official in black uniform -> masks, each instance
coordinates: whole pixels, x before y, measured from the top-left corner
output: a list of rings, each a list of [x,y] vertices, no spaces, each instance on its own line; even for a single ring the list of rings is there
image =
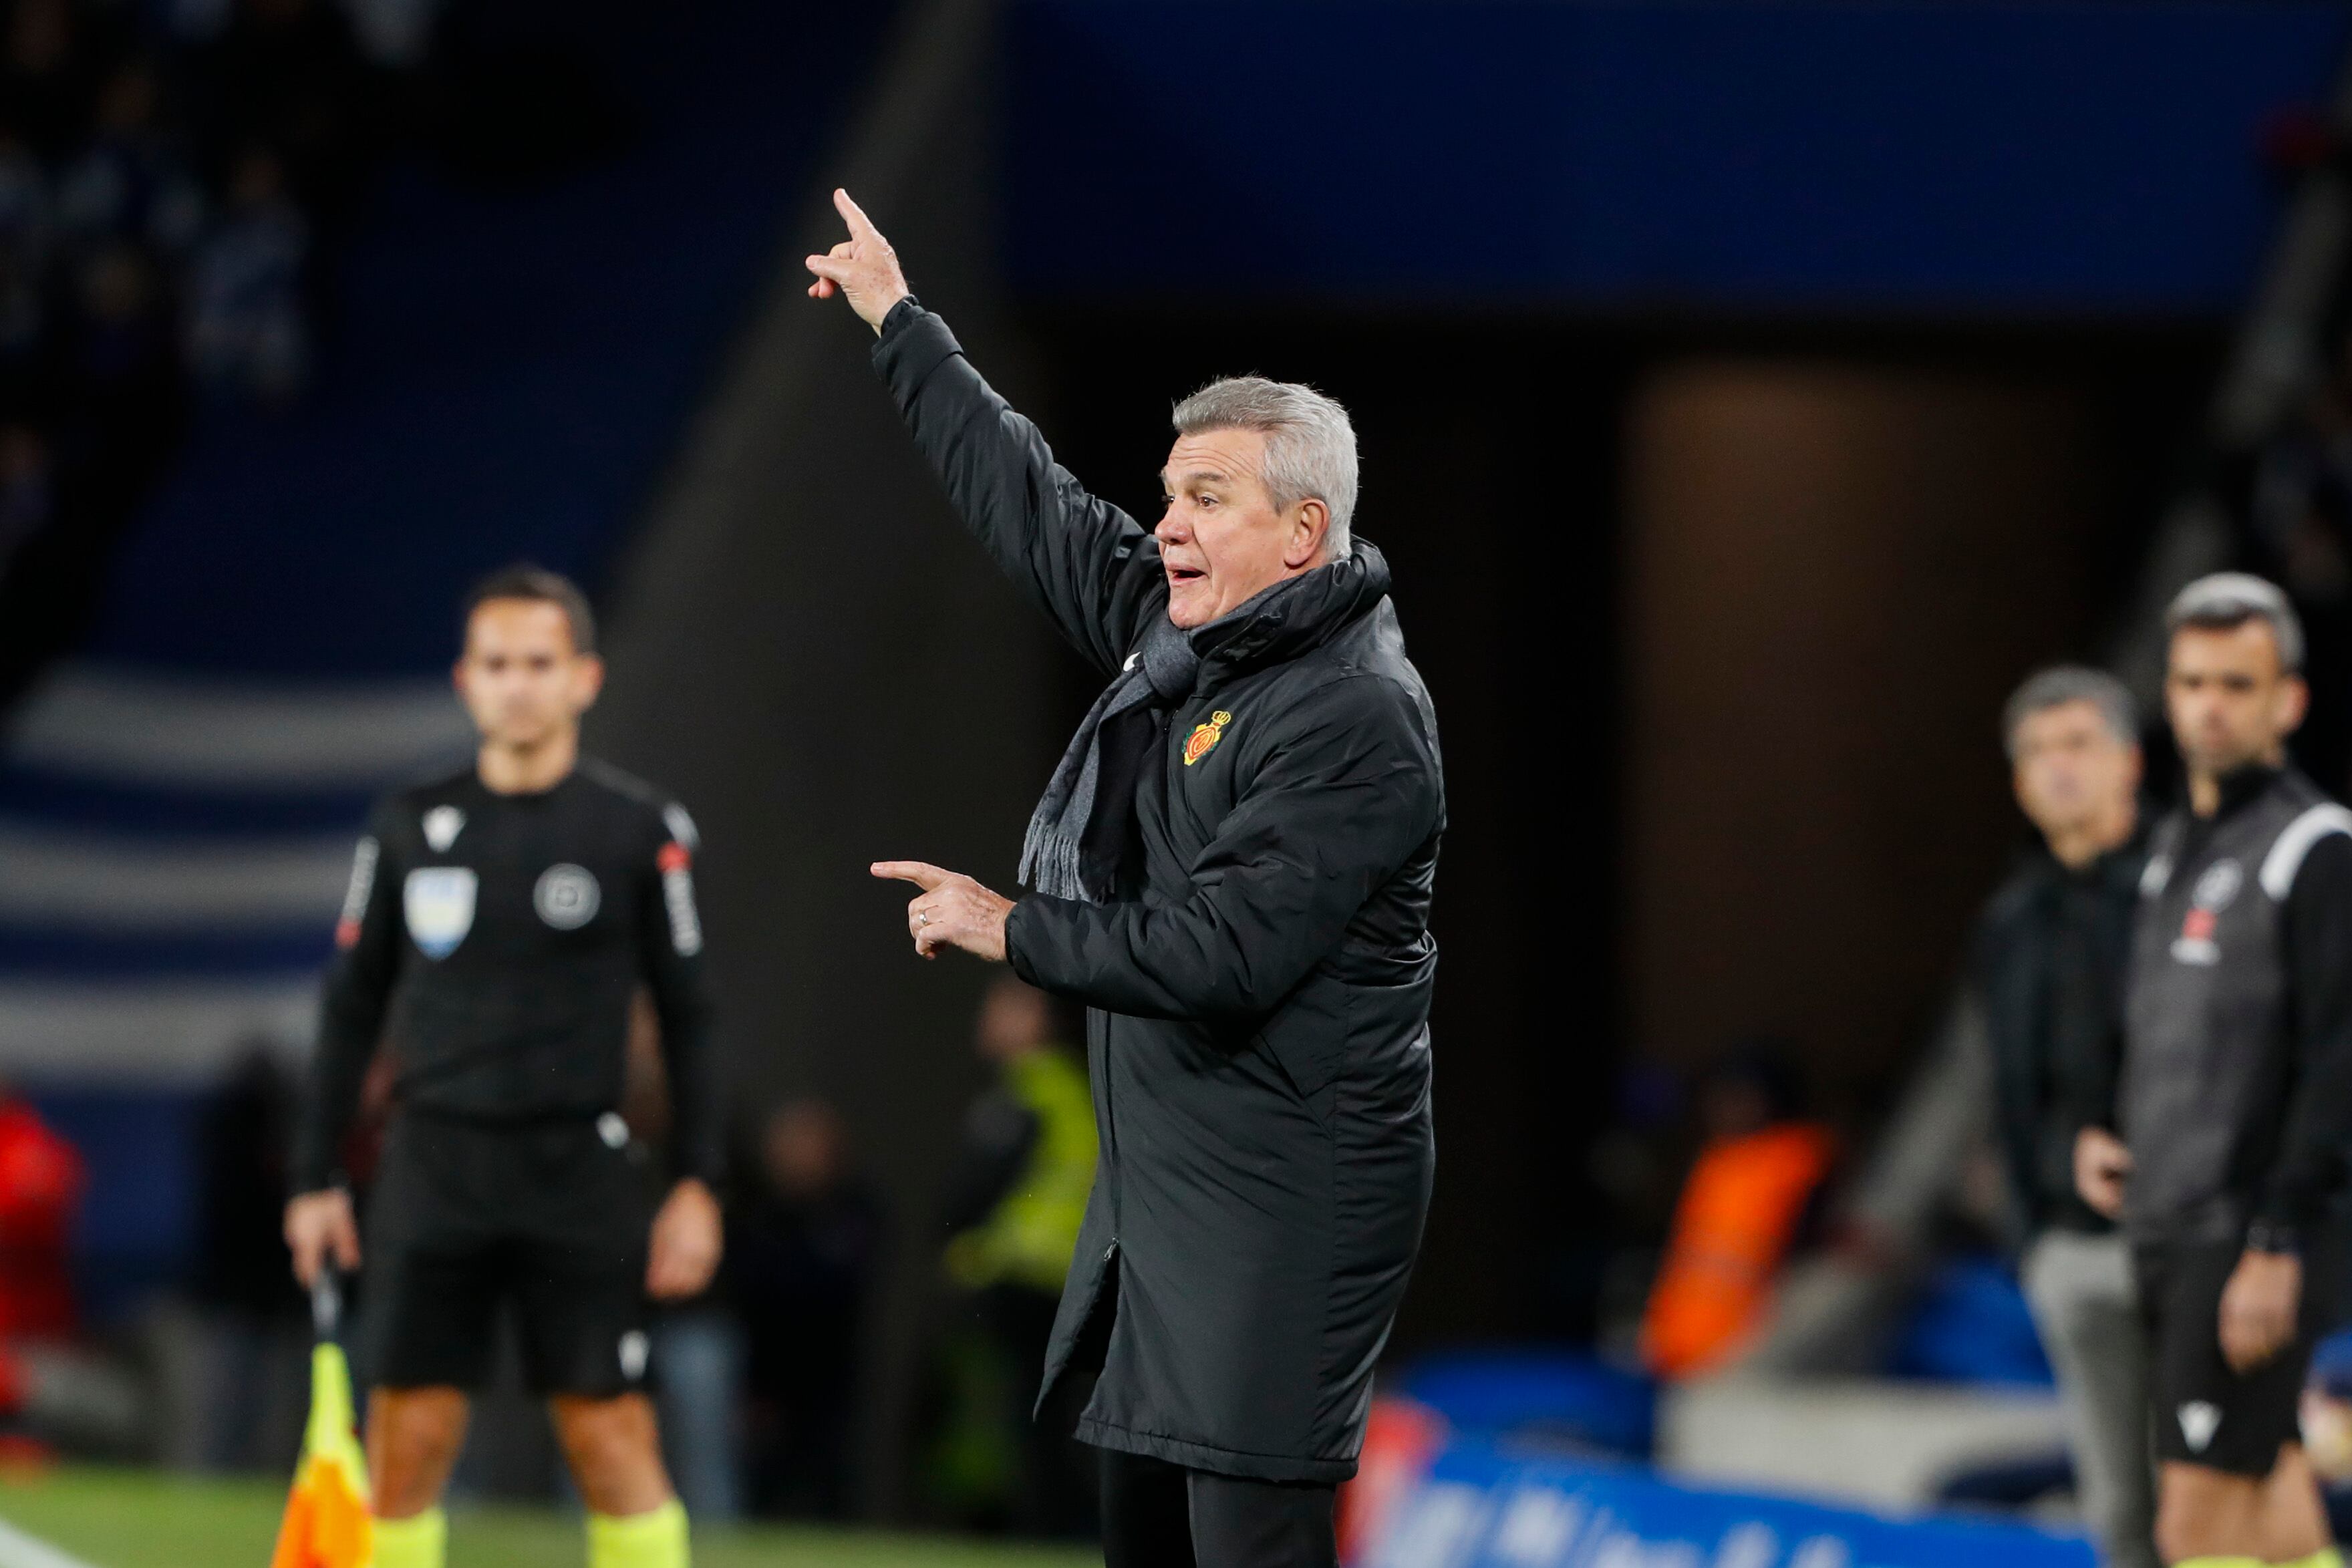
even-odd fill
[[[2199,580],[2168,610],[2168,714],[2186,768],[2189,800],[2153,832],[2135,927],[2126,1001],[2120,1138],[2090,1127],[2077,1140],[2077,1185],[2094,1208],[2123,1218],[2147,1332],[2159,1480],[2157,1543],[2171,1563],[2336,1564],[2324,1510],[2299,1441],[2298,1401],[2314,1342],[2334,1323],[2340,1251],[2332,1212],[2346,1183],[2345,1143],[2352,1129],[2352,815],[2286,764],[2284,743],[2305,713],[2302,629],[2283,593],[2263,580],[2231,572]]]
[[[575,587],[554,574],[521,567],[493,577],[472,596],[456,684],[483,737],[475,767],[383,800],[361,841],[341,923],[296,1151],[296,1187],[285,1225],[298,1275],[308,1284],[327,1259],[357,1269],[362,1254],[340,1164],[365,1070],[381,1042],[395,1061],[394,1111],[366,1226],[367,1304],[361,1331],[374,1384],[368,1429],[380,1568],[440,1568],[446,1533],[437,1501],[463,1438],[469,1396],[487,1377],[499,1309],[517,1308],[528,1381],[545,1397],[589,1514],[590,1568],[685,1568],[687,1522],[664,1471],[647,1396],[647,1298],[688,1298],[707,1285],[721,1249],[715,1183],[721,1145],[691,874],[696,832],[682,807],[578,752],[580,721],[602,684],[589,610]],[[630,1014],[642,989],[657,1013],[673,1103],[673,1183],[656,1214],[620,1113]]]

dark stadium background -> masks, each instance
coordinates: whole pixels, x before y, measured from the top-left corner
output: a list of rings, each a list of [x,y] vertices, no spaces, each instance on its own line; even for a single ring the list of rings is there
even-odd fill
[[[2352,8],[2318,0],[1583,5],[1426,0],[932,0],[830,7],[749,0],[647,7],[453,0],[443,24],[477,51],[385,71],[389,127],[315,231],[311,373],[284,398],[189,392],[133,494],[85,481],[0,576],[0,653],[14,702],[0,779],[1,969],[0,1059],[93,1166],[82,1260],[93,1327],[113,1333],[204,1270],[195,1147],[205,1100],[253,1037],[293,1051],[337,892],[239,900],[235,870],[212,875],[228,915],[140,904],[170,858],[324,854],[399,761],[383,737],[268,768],[142,761],[133,696],[291,734],[358,696],[406,703],[446,665],[464,584],[522,555],[583,577],[609,621],[613,681],[590,745],[678,791],[702,822],[707,928],[741,1117],[800,1092],[836,1100],[898,1224],[870,1345],[872,1506],[892,1511],[936,1256],[923,1222],[979,1069],[967,1046],[979,967],[914,963],[872,858],[915,855],[1007,885],[1025,814],[1094,684],[959,537],[866,367],[864,328],[801,297],[798,257],[835,238],[824,193],[846,183],[899,248],[916,288],[1091,487],[1149,517],[1171,401],[1213,375],[1247,370],[1318,383],[1352,409],[1365,452],[1360,531],[1391,554],[1402,623],[1439,706],[1453,811],[1439,893],[1438,1202],[1397,1347],[1592,1339],[1630,1220],[1597,1182],[1591,1150],[1638,1087],[1764,1034],[1795,1040],[1828,1113],[1864,1137],[1916,1058],[1973,910],[2019,839],[1994,733],[2000,698],[2038,662],[2123,656],[2174,503],[2208,487],[2242,519],[2252,451],[2214,442],[2210,410],[2295,193],[2340,161],[2325,124]],[[2330,788],[2346,785],[2352,692],[2326,669],[2306,760]],[[2233,522],[2225,554],[2263,567],[2269,544]],[[2340,337],[2339,281],[2309,327]]]

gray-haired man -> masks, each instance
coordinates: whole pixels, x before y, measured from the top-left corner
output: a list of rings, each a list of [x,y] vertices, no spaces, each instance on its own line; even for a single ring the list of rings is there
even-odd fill
[[[2157,1539],[2168,1562],[2336,1564],[2321,1499],[2300,1442],[2297,1406],[2314,1341],[2332,1326],[2347,1139],[2352,1135],[2352,815],[2288,765],[2284,743],[2305,712],[2302,628],[2283,593],[2263,580],[2229,572],[2185,588],[2168,611],[2167,708],[2187,774],[2189,801],[2154,830],[2137,920],[2126,999],[2121,1144],[2093,1128],[2078,1145],[2077,1180],[2086,1202],[2123,1218],[2147,1330],[2159,1477]]]
[[[2153,1469],[2147,1427],[2147,1374],[2127,1248],[2112,1221],[2091,1209],[2075,1192],[2071,1158],[2079,1128],[2112,1126],[2120,1051],[2124,977],[2144,859],[2137,804],[2142,768],[2134,702],[2113,675],[2080,666],[2042,669],[2021,685],[2004,709],[2003,732],[2016,800],[2041,839],[1989,902],[1978,925],[1969,968],[1970,990],[1990,1049],[1998,1134],[2025,1231],[2022,1279],[2067,1406],[2082,1511],[2110,1562],[2125,1568],[2155,1568]]]
[[[1381,553],[1349,534],[1358,475],[1353,433],[1339,405],[1308,388],[1249,378],[1217,382],[1178,406],[1161,519],[1152,530],[1086,491],[967,361],[945,325],[913,301],[889,246],[844,193],[835,194],[852,237],[809,264],[820,298],[838,290],[878,335],[875,361],[919,446],[974,534],[1109,682],[1065,756],[1030,823],[1022,874],[1037,891],[1014,904],[965,877],[909,862],[873,868],[919,887],[907,918],[919,954],[959,946],[1089,1007],[1089,1069],[1101,1144],[1097,1173],[1048,1357],[1046,1387],[1100,1355],[1102,1371],[1076,1435],[1101,1450],[1108,1568],[1331,1568],[1333,1487],[1354,1472],[1377,1362],[1418,1247],[1433,1173],[1428,1017],[1436,958],[1427,923],[1445,805],[1432,707],[1403,646]]]

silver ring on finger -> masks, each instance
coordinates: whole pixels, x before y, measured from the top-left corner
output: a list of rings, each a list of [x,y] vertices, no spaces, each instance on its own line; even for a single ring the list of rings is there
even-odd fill
[[[917,922],[919,927],[926,926],[931,922],[931,917],[928,912],[918,912]]]

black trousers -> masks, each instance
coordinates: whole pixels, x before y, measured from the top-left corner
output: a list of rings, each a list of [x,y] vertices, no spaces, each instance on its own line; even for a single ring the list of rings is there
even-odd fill
[[[1337,1568],[1333,1517],[1335,1488],[1327,1484],[1274,1482],[1225,1476],[1178,1466],[1166,1461],[1105,1449],[1100,1451],[1103,1546],[1106,1568]]]

